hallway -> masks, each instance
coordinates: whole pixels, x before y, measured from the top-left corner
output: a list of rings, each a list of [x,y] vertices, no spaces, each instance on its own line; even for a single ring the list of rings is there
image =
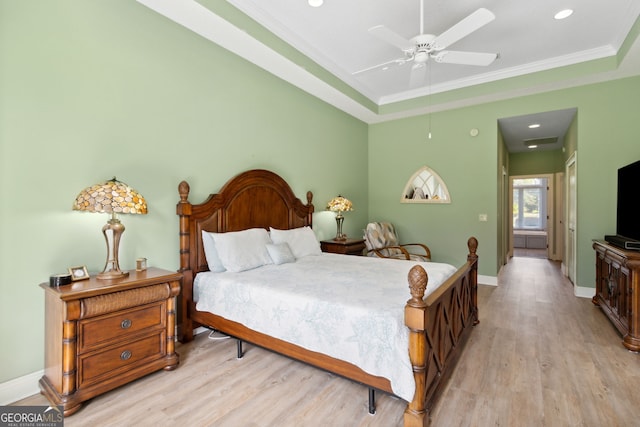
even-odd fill
[[[637,409],[640,405],[638,382],[640,378],[640,355],[629,352],[621,344],[621,338],[604,314],[587,299],[574,297],[571,283],[561,275],[559,263],[543,259],[515,257],[501,270],[498,287],[481,286],[479,290],[479,307],[481,323],[477,326],[441,399],[437,404],[432,417],[433,426],[638,426]]]

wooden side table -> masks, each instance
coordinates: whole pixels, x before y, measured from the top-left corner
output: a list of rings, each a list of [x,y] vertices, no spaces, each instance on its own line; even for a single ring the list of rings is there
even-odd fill
[[[77,411],[84,401],[160,369],[171,370],[176,368],[179,362],[179,356],[175,351],[175,297],[180,291],[181,274],[155,268],[150,268],[144,271],[131,270],[126,278],[112,280],[99,280],[94,277],[53,288],[47,283],[39,284],[45,290],[45,372],[39,383],[41,391],[54,405],[63,405],[65,417]]]
[[[340,254],[353,255],[362,255],[365,247],[364,239],[358,239],[348,238],[345,240],[327,240],[321,241],[321,250],[324,252]]]

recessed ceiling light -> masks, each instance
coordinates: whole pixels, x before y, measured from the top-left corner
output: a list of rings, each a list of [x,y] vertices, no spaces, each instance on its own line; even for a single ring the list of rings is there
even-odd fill
[[[534,124],[532,124],[528,126],[531,129],[538,128],[542,125],[536,123]]]
[[[322,6],[323,2],[323,0],[308,0],[308,4],[313,7],[318,7]]]
[[[565,9],[560,11],[554,15],[554,19],[559,20],[565,19],[573,14],[573,10],[571,9]]]
[[[533,149],[539,147],[536,145],[529,145],[528,147],[529,149]]]

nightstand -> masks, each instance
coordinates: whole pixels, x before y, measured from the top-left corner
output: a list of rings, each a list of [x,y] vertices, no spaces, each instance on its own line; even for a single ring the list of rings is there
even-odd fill
[[[340,254],[355,255],[362,255],[363,251],[365,247],[364,239],[358,239],[348,238],[345,240],[329,240],[321,241],[321,250],[324,252]]]
[[[53,288],[47,283],[39,284],[45,290],[45,372],[39,383],[42,394],[46,396],[53,405],[63,405],[65,416],[73,414],[81,407],[83,402],[96,396],[160,369],[171,370],[176,368],[179,362],[179,356],[175,351],[174,335],[176,314],[175,296],[180,292],[181,274],[155,268],[150,268],[144,271],[131,270],[126,278],[112,280],[98,280],[94,277]]]

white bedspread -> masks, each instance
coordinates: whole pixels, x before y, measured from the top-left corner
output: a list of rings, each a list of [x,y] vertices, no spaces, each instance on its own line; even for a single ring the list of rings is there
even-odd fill
[[[194,296],[199,311],[208,311],[242,324],[252,329],[311,350],[352,363],[370,374],[389,379],[394,394],[408,401],[412,400],[415,387],[408,351],[408,331],[404,323],[404,305],[410,297],[407,277],[409,270],[417,263],[404,261],[323,253],[319,256],[306,256],[290,264],[270,265],[238,273],[199,273],[194,280]],[[422,263],[429,276],[427,295],[457,270],[452,265],[437,263]]]

